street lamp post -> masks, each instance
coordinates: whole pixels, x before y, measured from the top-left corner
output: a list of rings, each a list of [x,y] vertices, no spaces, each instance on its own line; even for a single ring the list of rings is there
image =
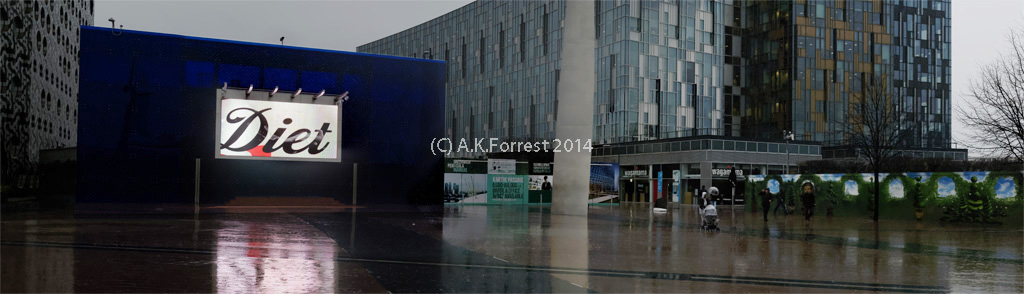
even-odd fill
[[[784,138],[786,141],[787,156],[786,169],[785,167],[786,174],[789,174],[790,156],[790,141],[793,140],[794,136],[792,132],[787,130],[783,131]]]

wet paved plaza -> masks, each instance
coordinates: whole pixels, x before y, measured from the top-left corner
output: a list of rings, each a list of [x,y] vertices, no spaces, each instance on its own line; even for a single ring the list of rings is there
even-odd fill
[[[552,215],[546,207],[452,206],[429,213],[361,209],[334,212],[262,211],[257,213],[145,214],[59,214],[5,215],[0,238],[2,265],[1,292],[217,292],[240,293],[389,292],[900,292],[919,293],[950,292],[1024,293],[1024,233],[1019,225],[988,226],[929,223],[883,219],[879,225],[863,217],[816,217],[809,222],[798,216],[771,216],[766,223],[761,215],[721,208],[721,232],[701,232],[692,206],[655,215],[645,206],[591,206],[589,217]]]

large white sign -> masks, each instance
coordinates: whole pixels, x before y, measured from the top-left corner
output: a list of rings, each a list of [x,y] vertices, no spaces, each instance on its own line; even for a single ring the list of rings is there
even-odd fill
[[[340,162],[340,130],[338,105],[329,104],[317,104],[235,99],[221,99],[218,111],[216,158],[323,161]]]

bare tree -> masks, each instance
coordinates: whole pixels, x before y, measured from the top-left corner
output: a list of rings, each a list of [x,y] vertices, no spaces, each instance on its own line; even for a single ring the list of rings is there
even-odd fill
[[[966,100],[957,107],[958,112],[966,125],[975,131],[967,136],[970,141],[966,143],[969,147],[987,152],[991,155],[1013,159],[1024,163],[1024,28],[1011,30],[1008,38],[1013,50],[1008,54],[1004,54],[996,61],[987,65],[972,79],[967,91],[964,95]]]
[[[845,122],[841,123],[843,127],[843,134],[850,146],[857,152],[858,156],[866,161],[873,175],[874,189],[873,201],[874,207],[873,220],[877,222],[879,214],[879,181],[879,174],[889,162],[900,156],[902,151],[906,149],[908,140],[913,129],[908,123],[907,115],[899,106],[898,101],[892,94],[892,86],[887,75],[876,75],[866,74],[859,81],[860,90],[854,89],[848,115]]]

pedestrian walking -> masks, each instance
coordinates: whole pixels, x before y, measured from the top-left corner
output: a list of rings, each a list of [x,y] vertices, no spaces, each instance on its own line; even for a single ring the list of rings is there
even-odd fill
[[[712,194],[714,197],[715,198],[713,203],[717,206],[720,203],[724,203],[724,193],[720,192],[718,192],[718,189],[714,187],[711,188],[717,192]]]
[[[703,222],[704,215],[704,211],[707,206],[711,204],[710,201],[709,196],[707,192],[702,192],[699,198],[697,203],[698,205],[698,213],[699,217]]]
[[[698,192],[698,197],[703,198],[705,198],[707,191],[706,186],[704,186],[702,185]]]
[[[709,194],[710,193],[704,192],[699,199],[699,200],[698,204],[702,212],[706,206],[711,205],[712,205]]]
[[[801,199],[803,204],[804,210],[805,220],[809,221],[813,215],[815,204],[814,185],[810,182],[805,182],[802,186],[803,193]]]
[[[771,197],[773,197],[770,192],[769,189],[765,188],[760,193],[761,201],[763,208],[763,213],[764,221],[768,221],[768,219],[767,215],[770,209],[771,201]]]
[[[784,211],[784,215],[786,215],[789,213],[787,208],[786,207],[785,198],[783,195],[782,191],[778,192],[780,193],[775,194],[776,201],[776,205],[773,211],[773,214],[777,214],[778,209],[781,207]]]

